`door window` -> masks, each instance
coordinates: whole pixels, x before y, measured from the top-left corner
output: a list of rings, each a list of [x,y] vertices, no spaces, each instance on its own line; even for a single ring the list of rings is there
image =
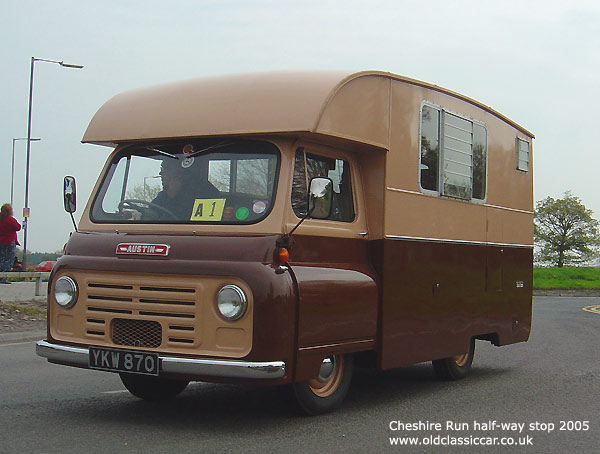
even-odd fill
[[[350,164],[346,160],[327,157],[306,153],[301,148],[296,151],[291,201],[294,212],[298,217],[306,216],[307,206],[307,188],[311,179],[317,177],[327,177],[333,181],[333,208],[329,220],[345,222],[352,222],[355,217],[352,192]]]

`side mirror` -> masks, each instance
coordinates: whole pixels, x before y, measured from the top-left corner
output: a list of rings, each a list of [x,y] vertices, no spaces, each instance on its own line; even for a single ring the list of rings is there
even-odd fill
[[[316,177],[310,180],[308,207],[308,214],[311,218],[318,219],[325,219],[329,218],[332,210],[333,190],[333,183],[330,178]]]
[[[64,201],[64,207],[65,211],[72,214],[76,211],[76,182],[74,177],[70,176],[65,176],[64,179],[63,193]]]

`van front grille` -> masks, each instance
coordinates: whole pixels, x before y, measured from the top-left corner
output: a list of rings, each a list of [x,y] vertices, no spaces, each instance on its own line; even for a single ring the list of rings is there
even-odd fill
[[[112,340],[114,344],[119,345],[138,347],[156,348],[160,346],[162,341],[162,329],[160,323],[152,321],[129,319],[121,319],[117,318],[112,320]]]
[[[197,313],[200,309],[201,294],[194,283],[187,279],[167,285],[156,285],[148,278],[122,283],[115,279],[101,279],[87,281],[85,296],[87,301],[87,317],[94,320],[104,321],[110,328],[105,331],[107,340],[112,340],[113,345],[146,348],[158,348],[162,345],[176,346],[191,349],[200,342],[201,331],[196,329]],[[91,337],[104,335],[98,325],[88,321],[86,334]],[[172,330],[171,325],[179,327]]]
[[[61,341],[106,347],[160,351],[180,355],[199,355],[241,358],[250,352],[252,345],[253,307],[252,295],[244,282],[235,277],[183,275],[167,275],[79,270],[68,270],[68,274],[78,283],[79,295],[77,304],[67,311],[50,311],[52,337]],[[217,294],[224,285],[233,283],[244,288],[249,298],[247,314],[233,324],[220,317],[214,305]]]

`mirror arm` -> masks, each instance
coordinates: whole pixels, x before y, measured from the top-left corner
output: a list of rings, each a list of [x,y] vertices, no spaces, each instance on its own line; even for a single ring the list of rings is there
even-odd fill
[[[70,215],[73,223],[74,228],[76,233],[78,233],[77,224],[76,226],[76,221],[75,221],[73,213],[71,211]]]
[[[288,238],[292,238],[291,237],[293,233],[306,219],[310,217],[310,215],[314,209],[314,207],[313,205],[313,209],[309,211],[307,211],[306,215],[304,215],[296,225],[287,235]]]

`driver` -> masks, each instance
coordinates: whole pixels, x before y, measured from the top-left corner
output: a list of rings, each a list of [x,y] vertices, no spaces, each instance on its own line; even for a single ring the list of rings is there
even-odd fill
[[[190,219],[195,199],[202,198],[213,198],[221,196],[218,189],[214,186],[205,178],[199,175],[197,169],[200,163],[194,163],[186,168],[184,165],[185,161],[177,159],[165,158],[162,163],[160,173],[163,188],[151,202],[164,208],[173,213],[178,220],[185,221]],[[162,218],[167,216],[163,213],[157,210],[157,214]]]

